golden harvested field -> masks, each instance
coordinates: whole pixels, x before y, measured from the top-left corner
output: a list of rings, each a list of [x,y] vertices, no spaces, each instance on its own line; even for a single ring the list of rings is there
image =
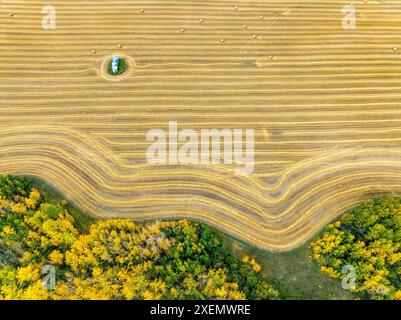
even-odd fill
[[[334,218],[363,199],[384,193],[401,193],[401,1],[355,1],[357,21],[355,30],[343,30],[341,8],[350,2],[335,0],[256,0],[252,1],[204,0],[53,0],[57,15],[57,30],[43,30],[41,9],[48,1],[28,0],[2,0],[0,6],[0,173],[31,175],[39,177],[55,187],[81,208],[100,217],[129,217],[137,220],[184,217],[208,223],[260,247],[275,250],[288,250],[303,243]],[[167,129],[168,121],[177,121],[179,128],[255,129],[255,172],[248,176],[235,175],[233,167],[223,165],[159,166],[147,164],[145,153],[148,146],[146,135],[151,128]],[[114,53],[132,58],[133,71],[120,81],[108,81],[101,69],[102,64]]]

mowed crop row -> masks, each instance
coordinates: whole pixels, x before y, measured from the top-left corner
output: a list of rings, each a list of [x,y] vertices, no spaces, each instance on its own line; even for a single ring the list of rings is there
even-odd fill
[[[288,250],[302,244],[330,221],[361,200],[380,194],[401,192],[401,1],[354,1],[357,21],[355,30],[343,30],[341,8],[349,2],[335,0],[277,1],[215,1],[153,0],[140,2],[125,0],[53,1],[56,11],[57,30],[43,30],[41,25],[43,0],[8,0],[0,2],[0,173],[32,175],[47,181],[85,211],[101,218],[116,217],[138,219],[188,218],[208,223],[255,245],[274,250]],[[237,176],[233,165],[151,165],[146,162],[147,132],[155,127],[167,130],[169,121],[177,121],[179,129],[255,129],[255,172],[248,176]],[[131,57],[135,65],[131,75],[119,81],[109,81],[99,67],[113,54]]]

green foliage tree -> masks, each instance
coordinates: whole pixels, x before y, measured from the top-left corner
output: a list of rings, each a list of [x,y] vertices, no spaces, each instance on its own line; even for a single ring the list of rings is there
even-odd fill
[[[382,197],[363,203],[344,215],[337,221],[327,226],[320,236],[311,244],[314,257],[321,265],[321,270],[327,273],[332,277],[339,279],[343,277],[342,271],[344,266],[349,265],[356,271],[356,286],[352,290],[360,294],[361,298],[378,299],[401,299],[401,198],[395,197]]]
[[[260,267],[255,260],[241,261],[233,257],[229,251],[211,229],[206,226],[184,220],[178,221],[138,224],[125,220],[107,220],[94,223],[87,234],[79,233],[73,218],[64,208],[65,202],[55,203],[46,203],[38,190],[29,188],[29,184],[23,178],[3,177],[4,186],[0,186],[0,298],[7,299],[247,299],[267,299],[277,296],[277,292],[257,275]],[[57,287],[50,291],[42,287],[41,272],[43,265],[54,265],[57,271]]]

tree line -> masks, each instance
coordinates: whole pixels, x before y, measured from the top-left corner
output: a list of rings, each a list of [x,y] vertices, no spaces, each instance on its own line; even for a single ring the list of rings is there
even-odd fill
[[[272,286],[260,277],[261,266],[252,257],[235,258],[210,227],[185,220],[144,223],[136,223],[126,220],[107,220],[94,222],[91,226],[89,232],[80,231],[73,217],[65,208],[65,201],[45,201],[39,190],[31,187],[28,180],[22,177],[0,176],[0,299],[111,299],[115,300],[128,299],[268,299],[276,297],[278,293]],[[43,285],[42,267],[49,265],[55,268],[56,287],[50,289]]]

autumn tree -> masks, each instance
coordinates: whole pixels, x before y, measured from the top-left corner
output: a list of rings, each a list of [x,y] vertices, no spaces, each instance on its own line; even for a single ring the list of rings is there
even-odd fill
[[[343,269],[346,265],[352,267],[355,272],[356,278],[355,288],[351,289],[365,298],[378,299],[400,299],[401,278],[401,198],[395,197],[382,197],[363,203],[344,215],[337,221],[327,226],[320,236],[311,243],[314,258],[321,264],[321,270],[334,278],[340,279],[344,276]]]
[[[88,233],[81,233],[76,226],[75,219],[65,210],[65,201],[45,201],[39,190],[31,187],[29,183],[22,178],[2,177],[0,181],[0,298],[7,299],[203,299],[267,299],[277,296],[277,292],[257,274],[262,268],[253,258],[247,258],[242,261],[235,258],[211,229],[204,225],[184,220],[167,222],[156,222],[140,224],[125,220],[106,220],[93,223]],[[52,265],[57,271],[57,286],[52,290],[45,289],[42,284],[42,268],[47,265]]]

